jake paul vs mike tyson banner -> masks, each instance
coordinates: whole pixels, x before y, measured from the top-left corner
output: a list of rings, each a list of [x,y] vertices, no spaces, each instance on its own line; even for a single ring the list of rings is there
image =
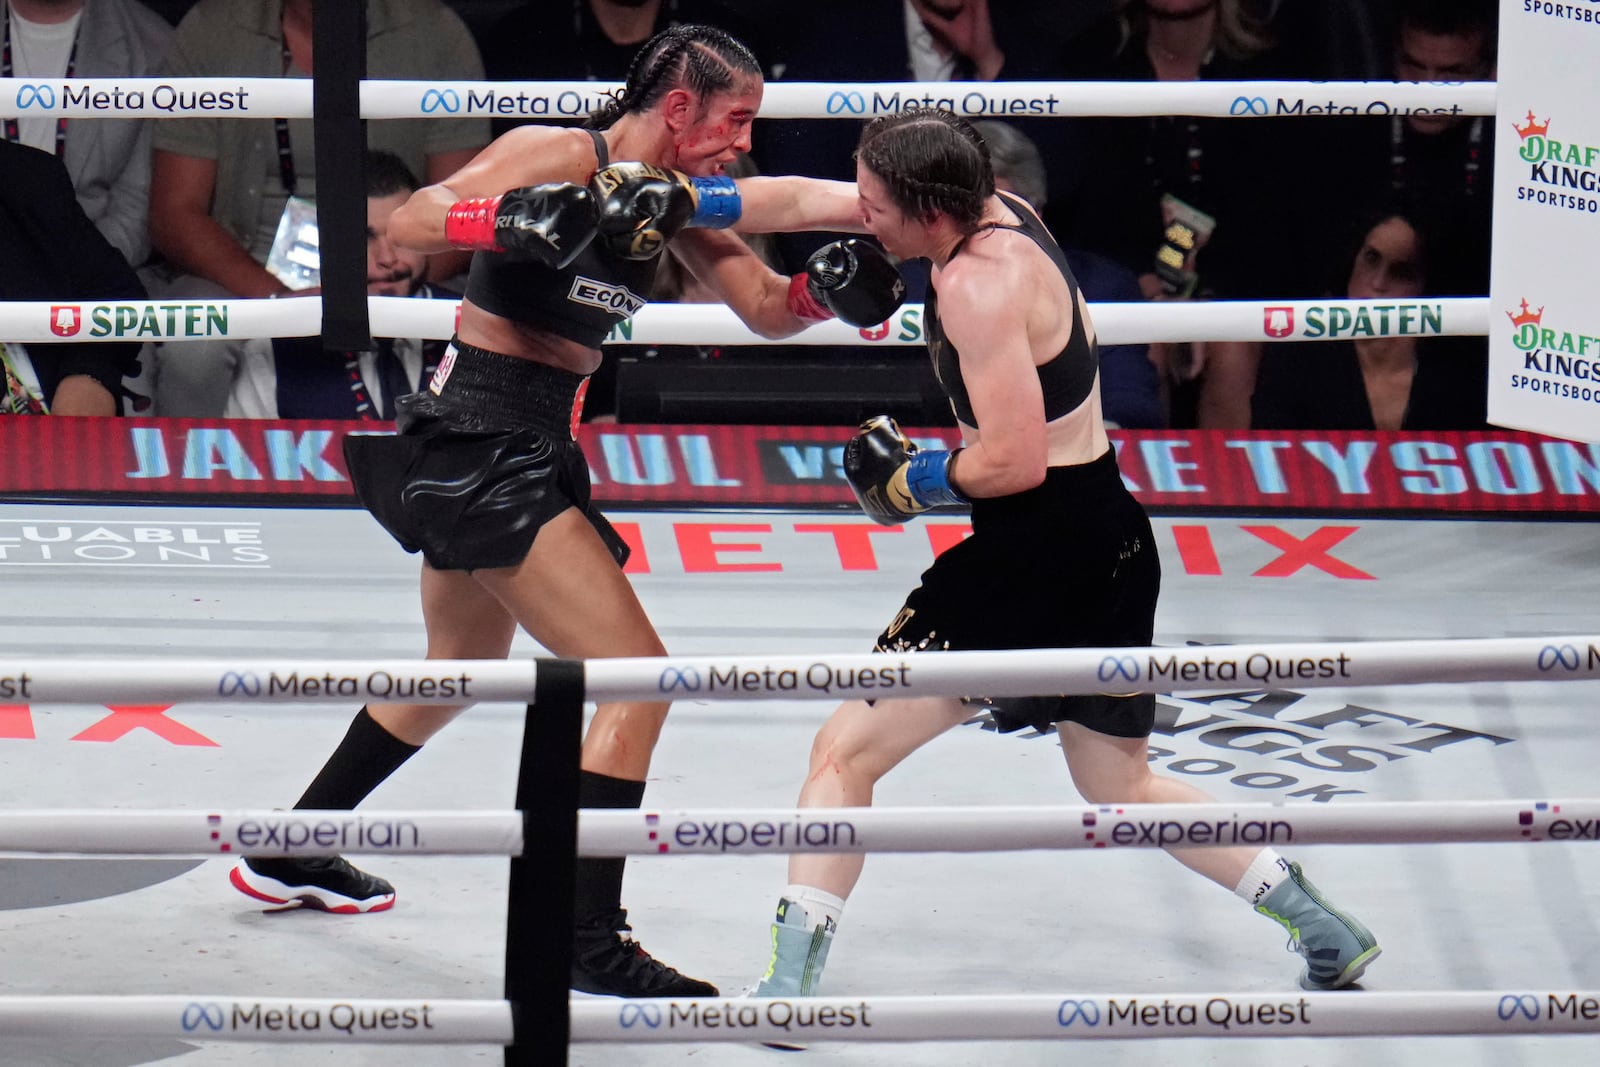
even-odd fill
[[[1124,483],[1144,504],[1161,512],[1275,512],[1516,514],[1600,518],[1600,446],[1509,431],[1460,433],[1336,432],[1287,435],[1264,431],[1118,431],[1110,432]],[[356,506],[342,450],[346,435],[393,432],[388,426],[352,422],[21,417],[0,420],[0,502],[51,499],[149,500],[201,503]],[[777,506],[857,510],[841,466],[851,427],[802,427],[584,424],[579,431],[597,501],[608,508]],[[952,428],[906,428],[919,447],[948,448],[960,443]]]
[[[1500,0],[1496,156],[1492,244],[1489,417],[1493,424],[1588,442],[1600,441],[1600,302],[1596,302],[1594,250],[1600,242],[1600,113],[1594,106],[1600,87],[1594,65],[1600,58],[1600,0]]]

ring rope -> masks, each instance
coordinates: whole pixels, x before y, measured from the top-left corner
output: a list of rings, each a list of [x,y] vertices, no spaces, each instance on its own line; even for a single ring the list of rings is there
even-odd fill
[[[1004,82],[874,83],[773,82],[764,86],[761,119],[829,118],[855,119],[920,107],[943,106],[969,117],[1086,117],[1187,115],[1201,117],[1319,116],[1344,114],[1395,115],[1418,111],[1465,115],[1496,114],[1496,82],[1438,83],[1379,81],[1219,81],[1213,82],[1011,81]],[[144,78],[0,79],[0,118],[46,113],[68,118],[135,117],[162,118],[308,118],[313,116],[312,79],[260,78]],[[366,119],[467,116],[581,119],[601,106],[622,84],[584,81],[436,81],[364,80],[360,87],[360,117]]]
[[[1487,297],[1397,301],[1334,299],[1324,300],[1090,303],[1100,345],[1195,341],[1295,341],[1355,336],[1430,335],[1484,336],[1489,332],[1490,310]],[[19,343],[184,339],[221,336],[231,339],[313,336],[321,331],[322,298],[314,296],[285,300],[141,301],[0,302],[0,334]],[[720,305],[650,303],[610,334],[608,343],[695,345],[769,345],[774,343],[748,329],[730,308]],[[456,301],[374,296],[367,298],[374,336],[452,338],[460,304]],[[834,320],[816,324],[781,342],[787,345],[924,345],[923,305],[907,304],[879,329],[858,329]]]
[[[592,659],[584,664],[586,700],[601,702],[644,700],[779,700],[983,695],[996,698],[1055,693],[1162,693],[1222,690],[1240,684],[1292,684],[1314,688],[1479,682],[1600,680],[1600,634],[1539,637],[1288,643],[860,654]],[[388,660],[94,659],[54,658],[0,659],[0,673],[11,695],[29,703],[347,703],[352,697],[453,705],[491,701],[532,701],[540,660]]]
[[[1200,847],[1476,843],[1529,843],[1600,840],[1600,799],[1365,802],[1338,805],[1255,803],[739,809],[580,809],[577,854],[588,857],[887,852],[909,853]],[[523,813],[514,811],[100,810],[49,809],[0,812],[0,853],[194,857],[365,854],[522,856]]]
[[[214,994],[181,994],[173,995],[0,995],[0,1038],[83,1038],[107,1040],[135,1037],[238,1042],[309,1043],[511,1044],[512,1038],[512,1004],[504,1000],[393,998],[240,997]]]
[[[1124,1039],[1194,1037],[1315,1037],[1324,1036],[1600,1033],[1600,1001],[1594,991],[1521,991],[1382,992],[1209,993],[1049,994],[833,997],[709,1002],[632,1000],[613,1003],[584,1000],[571,1003],[572,1041],[694,1042],[851,1040],[872,1042],[1019,1039]]]
[[[1510,991],[1333,992],[1093,993],[841,997],[752,1000],[571,1000],[571,1041],[649,1043],[849,1040],[858,1042],[1279,1037],[1584,1034],[1600,1033],[1600,990],[1519,990]],[[423,998],[337,999],[180,994],[152,995],[0,996],[0,1036],[113,1040],[132,1037],[270,1043],[510,1044],[512,1007],[505,1001]]]

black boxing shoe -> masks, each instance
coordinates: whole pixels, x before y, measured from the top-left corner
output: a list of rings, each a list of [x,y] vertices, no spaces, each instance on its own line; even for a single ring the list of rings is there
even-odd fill
[[[303,906],[339,914],[353,914],[389,910],[395,903],[395,888],[387,881],[359,870],[341,857],[245,858],[230,872],[230,884],[247,895],[276,906],[275,910],[286,910]]]
[[[571,988],[575,991],[592,995],[632,998],[698,998],[719,996],[719,990],[712,984],[685,976],[675,969],[657,960],[633,939],[631,929],[626,922],[626,910],[620,910],[598,922],[578,924],[575,936]]]

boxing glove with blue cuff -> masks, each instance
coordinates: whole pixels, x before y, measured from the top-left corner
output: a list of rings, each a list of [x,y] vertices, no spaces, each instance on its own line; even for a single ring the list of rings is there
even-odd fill
[[[721,229],[733,225],[741,215],[741,201],[734,179],[725,176],[691,177],[680,172],[640,162],[619,162],[598,170],[589,183],[598,203],[600,239],[617,255],[630,259],[648,259],[658,254],[664,244],[685,227]]]
[[[953,486],[949,472],[959,450],[919,450],[890,416],[876,416],[866,421],[844,449],[845,475],[863,511],[881,525],[895,525],[935,507],[968,505],[970,501]]]

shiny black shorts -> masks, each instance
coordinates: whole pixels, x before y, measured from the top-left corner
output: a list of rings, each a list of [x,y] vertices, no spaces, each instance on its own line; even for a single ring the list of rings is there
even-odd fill
[[[627,560],[628,547],[592,503],[588,464],[573,436],[573,413],[586,378],[550,366],[453,342],[428,388],[397,401],[397,435],[346,436],[345,458],[359,501],[407,552],[419,552],[437,570],[468,570],[515,566],[524,559],[541,526],[571,507],[582,510],[620,566]]]
[[[1152,644],[1161,566],[1148,516],[1123,485],[1112,450],[1098,460],[1079,466],[1050,468],[1043,484],[1021,494],[973,501],[971,536],[939,555],[876,644],[879,652],[1141,646]],[[1121,737],[1147,737],[1154,726],[1155,696],[1055,695],[990,700],[976,693],[968,700],[986,703],[1002,733],[1030,726],[1043,731],[1060,721],[1075,721],[1095,731]]]

